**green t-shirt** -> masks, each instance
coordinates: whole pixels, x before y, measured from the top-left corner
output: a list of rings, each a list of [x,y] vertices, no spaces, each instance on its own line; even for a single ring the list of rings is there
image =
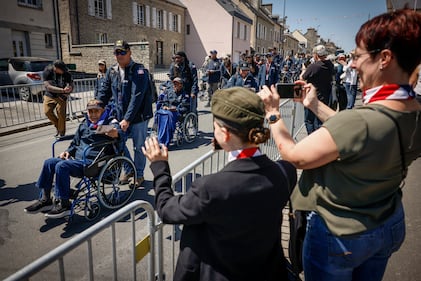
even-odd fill
[[[339,159],[316,169],[304,170],[300,179],[298,188],[293,191],[292,200],[294,209],[316,211],[324,220],[332,233],[339,236],[353,234],[377,227],[389,217],[400,203],[401,199],[400,185],[402,178],[402,166],[399,135],[394,122],[385,114],[368,108],[378,107],[389,112],[398,121],[401,131],[403,146],[406,152],[405,157],[407,166],[421,154],[421,112],[404,113],[391,110],[379,105],[372,105],[356,109],[342,111],[326,121],[323,126],[328,130],[337,146],[340,155]]]

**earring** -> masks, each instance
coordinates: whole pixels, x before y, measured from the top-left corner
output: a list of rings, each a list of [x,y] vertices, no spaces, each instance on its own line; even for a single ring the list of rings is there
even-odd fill
[[[383,70],[383,65],[380,65],[380,70]]]

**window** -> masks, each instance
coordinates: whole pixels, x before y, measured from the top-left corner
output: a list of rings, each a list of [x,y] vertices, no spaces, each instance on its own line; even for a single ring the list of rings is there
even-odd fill
[[[113,19],[112,18],[111,0],[89,0],[88,3],[88,13],[89,15],[101,18]]]
[[[146,25],[145,7],[144,5],[140,5],[136,3],[135,2],[134,13],[134,23],[140,25]]]
[[[163,10],[158,10],[157,13],[157,28],[159,29],[163,29],[164,25],[164,17],[163,13],[164,14]]]
[[[45,47],[47,48],[51,48],[53,47],[53,43],[52,34],[45,34]]]
[[[98,43],[103,44],[108,42],[107,38],[107,36],[108,38],[107,33],[97,33],[96,36],[97,37],[96,40]]]
[[[178,52],[178,45],[179,44],[175,43],[174,42],[173,47],[172,53],[174,54]]]
[[[42,0],[19,0],[17,1],[19,6],[24,6],[34,8],[41,9],[42,7]]]
[[[244,25],[244,30],[243,39],[246,40],[247,40],[247,25]]]
[[[190,24],[187,24],[186,27],[186,34],[189,35],[190,35]]]
[[[180,31],[178,29],[178,15],[172,15],[172,23],[171,30],[176,32]]]

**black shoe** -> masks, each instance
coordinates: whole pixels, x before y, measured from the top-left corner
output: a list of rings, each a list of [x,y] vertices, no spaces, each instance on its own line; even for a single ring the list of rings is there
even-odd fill
[[[41,200],[41,199],[36,202],[25,208],[24,210],[26,213],[30,213],[33,214],[45,211],[50,211],[53,207],[53,203],[51,199],[45,200]]]
[[[51,218],[62,218],[66,216],[69,216],[71,212],[71,206],[69,201],[67,200],[60,200],[59,202],[55,204],[55,205],[51,211],[45,214],[46,217]]]

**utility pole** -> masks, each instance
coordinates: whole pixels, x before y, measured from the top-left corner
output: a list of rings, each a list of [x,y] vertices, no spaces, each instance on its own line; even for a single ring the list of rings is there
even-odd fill
[[[284,0],[283,11],[282,22],[281,37],[281,53],[284,58],[285,56],[284,47],[284,43],[285,39],[284,34],[286,21],[285,14],[286,4],[286,0]]]

